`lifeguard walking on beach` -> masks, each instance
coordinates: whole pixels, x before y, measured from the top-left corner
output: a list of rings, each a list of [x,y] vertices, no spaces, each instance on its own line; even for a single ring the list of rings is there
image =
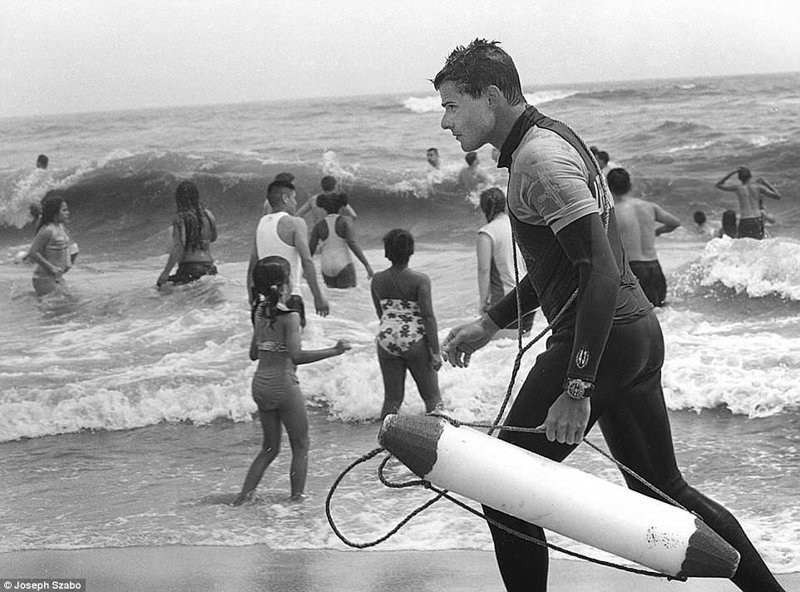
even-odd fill
[[[539,355],[507,413],[505,426],[540,429],[526,432],[502,431],[498,438],[558,462],[569,456],[597,422],[613,456],[649,483],[698,516],[742,555],[732,581],[745,592],[779,592],[783,590],[732,513],[687,484],[677,466],[661,381],[664,345],[659,321],[627,263],[619,235],[613,200],[605,179],[585,143],[565,125],[544,115],[526,102],[516,65],[498,43],[477,39],[467,46],[455,48],[433,80],[444,108],[441,127],[451,131],[465,153],[490,143],[501,150],[498,165],[509,169],[508,202],[509,216],[529,273],[511,292],[475,321],[452,329],[442,345],[452,366],[466,367],[477,350],[486,345],[497,331],[519,316],[540,307],[552,326],[545,350]],[[542,528],[485,505],[497,559],[506,588],[515,592],[547,590],[548,549],[530,540],[546,541]],[[651,497],[656,494],[630,475],[625,475],[628,487]]]

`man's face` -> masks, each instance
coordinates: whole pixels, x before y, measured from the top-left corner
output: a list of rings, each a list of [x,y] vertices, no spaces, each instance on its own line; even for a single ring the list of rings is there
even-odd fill
[[[284,196],[284,200],[285,205],[284,210],[291,215],[293,215],[297,209],[296,192],[292,190],[290,193]]]
[[[495,117],[484,95],[478,98],[474,98],[469,95],[459,93],[454,82],[446,81],[439,88],[442,105],[445,111],[441,121],[441,127],[451,131],[459,142],[464,152],[475,151],[488,142],[495,125]]]
[[[435,168],[439,168],[440,161],[438,152],[433,150],[427,150],[427,162]]]

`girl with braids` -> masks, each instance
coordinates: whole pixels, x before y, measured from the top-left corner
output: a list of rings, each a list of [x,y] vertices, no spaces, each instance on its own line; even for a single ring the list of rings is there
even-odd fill
[[[41,214],[38,225],[36,235],[25,258],[38,264],[33,275],[33,285],[39,297],[65,288],[63,276],[72,266],[70,251],[71,242],[64,225],[69,220],[69,211],[67,203],[61,195],[55,194],[49,194],[42,201]]]
[[[292,452],[290,470],[291,500],[301,501],[304,497],[309,445],[308,426],[305,404],[295,372],[296,365],[310,363],[340,355],[352,348],[348,340],[339,340],[334,347],[315,350],[303,350],[301,344],[300,316],[297,312],[288,308],[285,302],[292,292],[290,263],[280,256],[269,256],[258,261],[253,271],[254,289],[258,299],[254,319],[254,331],[250,347],[250,359],[259,362],[252,383],[252,396],[257,405],[263,432],[263,447],[250,466],[241,492],[232,504],[239,505],[251,498],[265,471],[278,454],[281,440],[281,423],[286,428]]]
[[[172,230],[173,244],[166,264],[156,283],[159,287],[168,282],[175,284],[184,284],[196,280],[205,275],[216,275],[217,271],[210,252],[210,243],[216,241],[217,237],[216,221],[211,212],[200,205],[198,188],[192,181],[183,181],[177,186],[175,195],[176,209]],[[177,273],[169,276],[171,270],[178,263]]]

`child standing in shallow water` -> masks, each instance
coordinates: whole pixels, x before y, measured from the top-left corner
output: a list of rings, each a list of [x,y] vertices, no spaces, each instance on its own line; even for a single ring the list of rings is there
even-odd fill
[[[292,452],[290,472],[291,498],[298,501],[303,499],[307,472],[307,459],[309,447],[308,424],[305,403],[295,372],[296,365],[311,363],[342,354],[352,348],[348,340],[339,340],[334,347],[315,350],[303,350],[301,346],[300,318],[298,313],[287,308],[285,301],[291,293],[290,264],[283,257],[272,256],[259,260],[253,272],[254,287],[260,300],[255,313],[254,332],[250,348],[250,359],[260,361],[252,382],[252,395],[257,405],[263,432],[262,449],[254,460],[248,472],[241,492],[232,504],[239,505],[251,498],[265,471],[278,454],[281,440],[281,423],[286,428]]]

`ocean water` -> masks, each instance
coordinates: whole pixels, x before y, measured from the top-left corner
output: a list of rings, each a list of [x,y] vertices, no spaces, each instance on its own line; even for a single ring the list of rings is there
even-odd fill
[[[230,507],[262,438],[249,388],[254,367],[247,355],[251,329],[244,285],[246,264],[266,185],[280,170],[294,172],[301,202],[316,191],[321,175],[335,174],[356,210],[358,237],[375,270],[387,267],[379,238],[392,227],[410,228],[418,242],[411,266],[430,275],[440,333],[477,315],[475,231],[482,223],[473,195],[459,193],[456,180],[464,159],[455,140],[439,128],[441,108],[435,93],[0,119],[0,292],[0,550],[169,545],[265,545],[277,549],[345,549],[328,525],[323,502],[334,480],[351,463],[376,447],[383,390],[373,342],[377,324],[362,268],[357,289],[329,292],[331,316],[310,315],[303,342],[308,347],[324,347],[343,337],[355,344],[351,353],[297,370],[310,412],[312,448],[307,502],[293,505],[288,499],[288,443],[262,481],[254,504]],[[733,510],[776,573],[800,572],[800,203],[800,74],[612,83],[526,90],[528,98],[547,114],[562,120],[632,173],[635,194],[657,202],[681,218],[685,225],[656,242],[670,285],[668,306],[658,311],[667,344],[664,382],[679,462],[690,482]],[[220,274],[160,293],[153,286],[166,258],[175,186],[182,179],[193,179],[219,222],[220,239],[212,246]],[[69,296],[35,298],[30,281],[32,268],[15,258],[34,236],[27,209],[50,189],[60,189],[70,202],[70,233],[82,248],[76,267],[68,273]],[[341,531],[356,543],[376,540],[431,495],[424,490],[388,490],[377,480],[377,459],[349,473],[333,497],[333,516]],[[481,349],[468,369],[442,368],[439,377],[447,414],[464,421],[490,422],[495,416],[509,382],[518,342],[505,336]],[[741,164],[779,188],[784,199],[766,204],[776,219],[767,241],[704,240],[693,230],[692,213],[701,208],[713,223],[735,202],[712,184]],[[377,548],[391,549],[491,548],[483,522],[441,500]],[[582,446],[567,462],[620,484],[619,469],[590,448]],[[504,172],[494,169],[489,146],[478,152],[492,183],[504,187]],[[404,413],[424,412],[413,382],[408,380]],[[434,173],[425,162],[425,149],[439,147],[443,170]],[[605,558],[603,554],[554,536],[553,542]],[[544,346],[538,342],[522,361],[523,374]],[[51,157],[47,171],[33,170],[39,152]],[[588,438],[601,445],[599,430]]]

